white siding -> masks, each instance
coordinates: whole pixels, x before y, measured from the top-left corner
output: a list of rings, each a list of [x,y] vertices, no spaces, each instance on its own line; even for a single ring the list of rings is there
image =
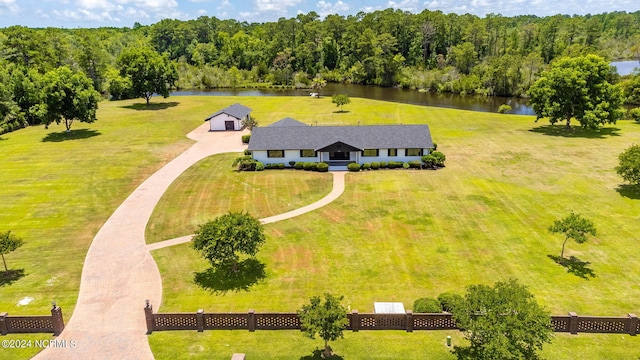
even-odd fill
[[[258,151],[253,151],[253,158],[265,164],[272,164],[283,163],[288,167],[290,161],[299,162],[320,162],[319,157],[300,157],[300,150],[285,150],[285,156],[282,158],[274,158],[268,157],[268,152],[265,150]],[[278,149],[271,149],[274,150],[280,150]]]
[[[379,149],[379,156],[375,157],[368,157],[360,156],[360,164],[374,162],[387,162],[391,161],[400,162],[408,162],[414,160],[421,160],[421,156],[406,156],[404,148],[397,148],[397,156],[388,156],[388,149]],[[423,149],[423,154],[429,154],[429,149]]]
[[[299,162],[320,162],[320,152],[318,157],[300,157],[300,150],[285,150],[285,157],[281,158],[268,158],[266,150],[257,150],[252,153],[254,159],[265,164],[283,163],[288,167],[290,161]],[[361,164],[375,162],[387,162],[391,161],[400,162],[408,162],[414,160],[421,160],[421,156],[405,156],[405,148],[399,148],[397,151],[398,156],[392,157],[388,157],[388,149],[380,149],[377,157],[362,157],[359,152],[351,152],[350,157],[351,161],[356,161]],[[329,153],[322,153],[322,161],[329,162]],[[423,154],[429,154],[429,149],[423,149]],[[275,151],[280,149],[271,149]]]
[[[234,121],[234,130],[241,130],[242,126],[241,124],[241,120],[223,113],[216,116],[210,119],[210,131],[225,131],[225,121]]]

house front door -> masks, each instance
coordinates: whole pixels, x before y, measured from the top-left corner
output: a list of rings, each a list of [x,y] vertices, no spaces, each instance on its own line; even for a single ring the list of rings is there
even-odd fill
[[[234,130],[234,121],[225,121],[225,130]]]
[[[337,161],[341,161],[339,160],[346,161],[350,160],[350,152],[343,152],[337,151],[333,152],[334,151],[330,152],[330,160]]]

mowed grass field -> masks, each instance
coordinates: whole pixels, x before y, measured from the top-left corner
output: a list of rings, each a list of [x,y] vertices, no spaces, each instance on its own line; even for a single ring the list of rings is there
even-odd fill
[[[640,298],[637,224],[640,219],[640,194],[633,188],[622,185],[614,170],[618,154],[631,144],[640,142],[640,125],[623,121],[596,132],[564,132],[532,117],[479,113],[354,99],[346,114],[334,113],[326,98],[310,104],[326,108],[290,107],[285,115],[273,104],[274,114],[260,114],[263,126],[287,115],[307,123],[338,123],[341,118],[345,124],[429,123],[434,140],[447,156],[447,168],[436,171],[381,170],[347,174],[345,194],[328,206],[303,216],[265,226],[268,240],[257,257],[266,265],[266,278],[246,291],[211,292],[195,285],[194,276],[210,267],[188,244],[153,251],[163,276],[164,294],[160,312],[181,311],[244,312],[251,308],[257,311],[296,311],[312,296],[328,292],[345,295],[345,304],[362,312],[372,312],[374,301],[402,301],[408,309],[417,297],[435,297],[446,290],[462,293],[467,285],[515,278],[530,288],[539,302],[556,315],[574,311],[580,314],[621,316],[640,311]],[[614,353],[621,358],[637,358],[640,354],[638,339],[626,335],[582,335],[574,338],[561,336],[544,352],[548,358],[598,358]],[[559,255],[563,238],[546,230],[553,221],[566,215],[573,210],[594,221],[599,234],[582,245],[569,242],[565,254],[588,262],[586,279],[568,272],[548,257]],[[149,339],[158,358],[169,357],[169,342],[173,351],[190,345],[211,349],[193,357],[228,356],[223,349],[208,347],[213,338],[223,342],[239,335],[235,332],[211,335],[172,333],[154,334]],[[413,341],[386,341],[382,335],[369,335],[353,334],[338,352],[346,358],[363,358],[355,344],[375,342],[381,353],[367,358],[432,358],[420,352],[408,357]],[[290,335],[274,331],[261,341],[240,341],[234,351],[260,354],[260,358],[299,358],[307,355],[297,345],[291,345],[292,351],[269,352],[270,344],[289,341]],[[436,343],[441,334],[423,335]],[[289,170],[292,178],[304,172]],[[439,352],[446,359],[449,355],[446,348]]]
[[[176,97],[152,100],[152,108],[143,107],[140,100],[101,103],[96,124],[74,123],[74,132],[66,138],[62,126],[35,127],[0,136],[0,180],[0,231],[11,230],[26,241],[22,248],[6,256],[9,268],[25,272],[18,280],[3,279],[0,288],[0,310],[15,314],[48,314],[51,300],[59,303],[68,321],[76,300],[83,260],[91,241],[100,226],[137,185],[192,143],[184,136],[201,123],[205,116],[237,101],[254,109],[253,114],[263,126],[287,116],[309,123],[332,124],[428,123],[439,147],[447,156],[447,168],[436,172],[382,171],[347,175],[347,190],[338,201],[319,211],[267,227],[268,240],[258,257],[266,264],[267,279],[245,292],[212,294],[193,284],[193,274],[209,267],[187,244],[153,252],[163,274],[164,300],[158,311],[245,311],[251,307],[259,311],[294,311],[311,296],[327,291],[344,294],[352,309],[372,311],[372,301],[403,301],[408,308],[417,296],[434,296],[444,291],[462,291],[465,285],[515,277],[531,288],[538,300],[555,313],[576,311],[580,314],[619,316],[638,311],[640,289],[636,277],[640,268],[636,245],[640,195],[628,188],[617,189],[620,181],[613,171],[618,153],[633,143],[640,143],[640,126],[625,121],[590,136],[557,136],[556,131],[527,117],[458,111],[356,99],[339,114],[329,98],[285,97]],[[242,332],[155,333],[149,338],[157,358],[229,358],[229,350],[251,352],[259,358],[301,358],[322,344],[303,339],[299,332],[246,333]],[[567,214],[572,209],[594,220],[600,234],[584,245],[568,244],[567,253],[588,262],[597,277],[586,280],[567,273],[546,256],[559,254],[562,239],[545,231],[550,222]],[[550,358],[602,358],[606,354],[619,358],[638,358],[638,339],[616,335],[583,335],[559,338],[545,353]],[[376,358],[398,358],[393,354],[411,354],[412,338],[425,347],[441,343],[446,335],[437,331],[418,335],[361,332],[350,336],[334,348],[346,358],[361,358],[375,342]],[[190,221],[201,214],[215,215],[226,199],[218,199],[184,220]],[[0,359],[28,358],[38,349],[0,351]],[[310,196],[305,191],[314,180],[309,180],[295,198],[308,197],[309,202],[321,197],[327,187]],[[264,197],[263,204],[270,206],[289,196],[276,193]],[[185,231],[165,224],[158,239]],[[47,335],[13,335],[8,338],[47,338]],[[414,358],[438,358],[418,351]],[[298,205],[288,203],[281,208],[265,209],[265,213]],[[24,298],[34,298],[28,305],[17,305]],[[285,176],[279,181],[301,181]],[[448,355],[445,347],[438,354]]]
[[[235,158],[241,154],[229,153],[204,159],[194,165],[184,173],[169,188],[156,207],[147,226],[146,239],[148,244],[194,233],[198,225],[202,224],[230,211],[236,212],[245,211],[258,218],[262,218],[287,212],[315,202],[330,192],[332,187],[332,174],[313,172],[298,172],[293,177],[291,171],[237,172],[231,165]]]

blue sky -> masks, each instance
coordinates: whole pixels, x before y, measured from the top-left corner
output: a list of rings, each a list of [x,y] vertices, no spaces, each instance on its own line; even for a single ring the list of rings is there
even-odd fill
[[[395,8],[417,13],[425,9],[442,11],[446,13],[470,13],[483,16],[489,13],[499,13],[506,16],[529,14],[544,16],[556,14],[592,14],[616,11],[626,11],[630,12],[640,10],[639,0],[447,0],[381,0],[365,1],[343,0],[0,0],[0,27],[15,25],[22,25],[32,27],[99,27],[103,26],[130,27],[136,22],[143,24],[152,24],[164,18],[193,19],[203,15],[225,19],[232,18],[241,21],[255,22],[274,21],[281,17],[294,17],[299,13],[315,11],[322,16],[337,13],[343,15],[355,14],[360,11],[368,12],[380,9]]]

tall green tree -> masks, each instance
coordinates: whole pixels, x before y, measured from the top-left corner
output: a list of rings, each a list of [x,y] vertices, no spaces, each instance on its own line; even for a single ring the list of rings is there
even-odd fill
[[[610,83],[610,68],[608,62],[601,57],[593,55],[572,58],[563,58],[552,64],[550,69],[543,72],[541,76],[529,89],[530,101],[538,119],[548,118],[552,125],[560,121],[566,121],[566,128],[570,129],[572,119],[576,119],[583,128],[595,129],[606,123],[614,123],[622,117],[624,113],[622,107],[622,94],[620,88]]]
[[[16,236],[11,234],[11,230],[4,233],[0,233],[0,256],[2,256],[3,264],[4,264],[5,272],[8,272],[6,261],[4,255],[14,251],[23,245],[23,240]]]
[[[324,355],[327,357],[332,355],[332,351],[327,342],[334,341],[339,338],[343,338],[343,333],[348,322],[347,315],[347,309],[340,303],[345,297],[324,293],[324,303],[320,297],[315,296],[310,299],[310,304],[304,305],[298,313],[302,328],[302,330],[306,336],[312,339],[317,335],[324,340],[325,344]]]
[[[493,287],[485,285],[472,285],[467,287],[464,300],[453,303],[453,317],[458,327],[463,331],[465,339],[469,340],[469,346],[455,346],[453,351],[458,359],[473,360],[482,359],[501,360],[538,359],[538,351],[542,349],[543,345],[551,342],[553,334],[550,316],[545,309],[536,302],[534,297],[525,286],[519,284],[513,279],[507,282],[496,282]]]
[[[202,256],[208,260],[214,267],[219,266],[231,266],[234,272],[237,272],[237,266],[241,253],[251,256],[255,256],[259,248],[265,240],[263,232],[263,227],[259,220],[247,213],[237,212],[230,212],[211,221],[199,226],[193,238],[193,248],[201,252]]]
[[[572,239],[579,244],[585,243],[588,239],[587,235],[596,236],[596,229],[592,221],[584,218],[578,214],[571,212],[568,216],[560,220],[556,220],[549,228],[549,231],[553,233],[560,233],[564,235],[565,239],[562,245],[561,255],[560,259],[564,259],[564,254],[565,246],[568,240]]]
[[[166,99],[169,95],[169,89],[177,79],[177,71],[174,65],[169,61],[167,57],[159,54],[152,49],[142,46],[136,46],[125,49],[120,55],[117,60],[117,66],[119,67],[121,76],[131,78],[132,91],[140,97],[144,98],[148,105],[154,93],[161,95]]]
[[[44,119],[46,128],[52,123],[61,124],[59,123],[64,122],[67,132],[70,132],[71,126],[75,119],[81,122],[91,123],[96,120],[96,113],[101,95],[94,89],[92,81],[83,73],[79,72],[74,72],[67,67],[60,67],[45,74],[43,79],[44,85],[44,103],[46,107],[46,113]]]
[[[620,176],[626,181],[632,184],[636,185],[640,184],[640,145],[632,145],[619,155],[619,164],[616,168],[616,173]]]

